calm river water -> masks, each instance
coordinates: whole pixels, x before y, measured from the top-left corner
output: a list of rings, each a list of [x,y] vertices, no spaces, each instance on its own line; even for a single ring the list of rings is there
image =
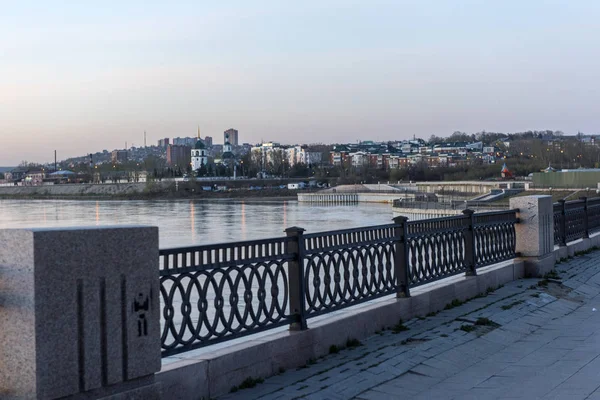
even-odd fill
[[[213,201],[201,200],[161,201],[87,201],[65,200],[0,200],[0,228],[88,226],[129,224],[151,225],[159,227],[160,244],[161,248],[257,239],[280,236],[284,236],[283,229],[296,225],[305,228],[308,233],[321,231],[390,223],[393,216],[391,204],[369,204],[334,206],[327,206],[289,201],[250,202],[227,200]]]

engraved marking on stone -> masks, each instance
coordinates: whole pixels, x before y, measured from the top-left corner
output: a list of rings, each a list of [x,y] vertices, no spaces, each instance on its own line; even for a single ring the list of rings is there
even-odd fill
[[[138,321],[138,337],[147,336],[148,332],[148,325],[145,313],[149,311],[149,297],[139,292],[134,301],[133,308],[134,312],[137,313]]]

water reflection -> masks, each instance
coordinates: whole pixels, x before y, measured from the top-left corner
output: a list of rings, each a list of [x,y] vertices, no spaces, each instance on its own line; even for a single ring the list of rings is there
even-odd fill
[[[391,206],[384,204],[365,204],[349,206],[323,206],[293,202],[249,202],[225,200],[215,201],[186,200],[178,201],[116,201],[14,200],[0,200],[0,228],[81,226],[127,224],[159,226],[160,247],[170,247],[255,239],[282,236],[285,228],[292,226],[299,226],[311,232],[390,223],[392,216]]]
[[[190,221],[191,233],[192,241],[195,242],[196,236],[195,216],[195,205],[193,201],[190,201]]]
[[[240,221],[241,227],[241,240],[247,240],[246,229],[246,212],[245,210],[246,206],[245,202],[242,201],[241,206],[241,217]]]

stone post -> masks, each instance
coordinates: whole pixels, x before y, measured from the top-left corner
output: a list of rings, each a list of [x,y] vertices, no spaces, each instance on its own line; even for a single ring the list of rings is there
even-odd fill
[[[408,218],[405,216],[399,216],[392,219],[396,225],[394,228],[394,233],[397,238],[395,245],[394,272],[396,276],[397,298],[410,297],[409,259],[408,240],[408,231],[407,226]]]
[[[584,232],[583,237],[583,239],[589,239],[589,224],[588,203],[588,198],[586,197],[582,197],[579,199],[584,201],[584,211],[583,228]]]
[[[307,329],[307,325],[305,313],[305,299],[304,272],[304,241],[303,234],[305,230],[299,227],[290,227],[285,230],[286,235],[294,240],[287,242],[287,247],[286,251],[289,255],[293,255],[294,258],[288,262],[289,279],[288,283],[289,287],[288,291],[289,297],[290,314],[294,316],[295,320],[289,327],[290,330],[303,330]]]
[[[158,227],[118,227],[0,230],[0,399],[95,399],[99,398],[122,399],[160,399],[160,387],[154,381],[154,373],[161,369],[158,258]]]
[[[465,253],[464,258],[467,269],[465,276],[477,276],[476,267],[476,255],[474,221],[474,210],[466,209],[461,212],[465,215],[467,229],[464,231],[465,249]]]
[[[554,268],[555,259],[554,252],[554,230],[552,197],[547,195],[540,196],[532,196],[514,197],[510,199],[510,208],[519,210],[517,215],[521,222],[515,225],[516,235],[516,251],[524,259],[525,277],[541,277]]]

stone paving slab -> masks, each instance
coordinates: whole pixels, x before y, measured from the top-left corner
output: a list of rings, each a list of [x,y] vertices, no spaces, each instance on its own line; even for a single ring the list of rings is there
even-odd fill
[[[305,367],[284,372],[250,389],[245,389],[220,397],[224,400],[255,399],[283,400],[288,399],[336,400],[351,399],[363,400],[408,399],[600,399],[600,251],[560,263],[555,269],[564,280],[541,281],[537,279],[525,279],[512,282],[487,295],[427,317],[415,318],[402,324],[408,329],[398,332],[385,330],[364,340],[361,345],[309,362]],[[494,322],[479,320],[482,325],[475,324],[479,318],[486,318]],[[398,322],[391,321],[390,327]]]

